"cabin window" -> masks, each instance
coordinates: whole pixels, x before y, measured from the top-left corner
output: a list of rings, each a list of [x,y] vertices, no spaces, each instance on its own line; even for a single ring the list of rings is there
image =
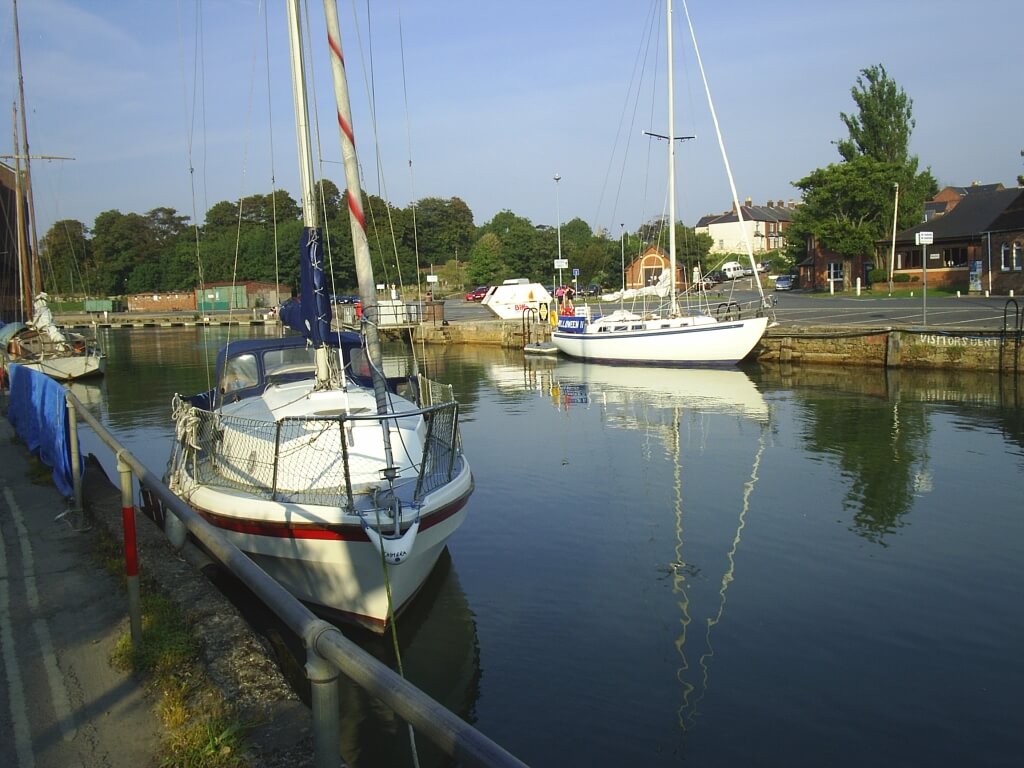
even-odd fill
[[[226,366],[223,378],[222,392],[234,391],[258,385],[258,372],[255,355],[246,354],[230,359]]]

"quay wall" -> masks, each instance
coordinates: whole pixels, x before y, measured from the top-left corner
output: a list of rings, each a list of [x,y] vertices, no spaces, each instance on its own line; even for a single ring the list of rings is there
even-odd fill
[[[749,357],[749,361],[769,364],[850,365],[916,369],[959,369],[979,371],[1024,371],[1024,351],[1021,340],[1011,333],[1004,335],[997,331],[966,331],[962,328],[824,327],[771,327]],[[490,319],[445,323],[430,322],[385,332],[393,334],[410,330],[418,343],[448,345],[461,344],[488,345],[519,350],[528,343],[550,340],[551,326],[547,323]],[[84,327],[133,328],[209,325],[278,325],[278,319],[264,316],[248,317],[244,315],[233,319],[209,317],[170,320],[164,317],[117,318],[105,323],[77,323],[71,318],[64,318],[63,326],[80,329]]]
[[[846,366],[850,365],[916,369],[943,369],[958,368],[977,371],[1024,371],[1024,354],[1020,339],[995,332],[966,331],[952,328],[928,328],[787,327],[770,329],[748,358],[752,362],[766,363]],[[544,323],[523,324],[519,322],[493,320],[442,325],[420,325],[415,332],[416,341],[428,344],[480,344],[519,348],[530,342],[549,340],[551,327]]]

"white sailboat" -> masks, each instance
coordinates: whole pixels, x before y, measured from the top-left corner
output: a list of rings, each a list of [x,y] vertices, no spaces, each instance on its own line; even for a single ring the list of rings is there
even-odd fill
[[[420,589],[454,532],[464,520],[474,479],[460,441],[457,405],[449,390],[419,377],[384,378],[377,329],[379,315],[362,210],[362,202],[336,8],[325,1],[356,263],[363,313],[363,334],[331,331],[331,302],[324,280],[314,183],[298,0],[287,0],[304,228],[301,244],[302,300],[282,309],[282,319],[303,335],[233,342],[219,353],[216,389],[174,402],[178,438],[169,464],[168,483],[179,495],[298,598],[325,611],[381,632]]]
[[[666,137],[668,148],[669,206],[669,271],[659,282],[657,294],[666,298],[658,312],[638,314],[622,308],[606,316],[591,316],[589,306],[576,307],[576,315],[559,317],[557,327],[552,334],[552,343],[565,355],[582,360],[634,364],[669,365],[708,365],[737,363],[749,354],[764,334],[768,325],[767,304],[758,284],[761,299],[758,308],[745,313],[733,302],[712,309],[709,304],[680,307],[676,287],[675,192],[675,145],[673,95],[672,0],[666,0],[668,40],[668,133]],[[752,250],[748,243],[748,257],[755,272]]]

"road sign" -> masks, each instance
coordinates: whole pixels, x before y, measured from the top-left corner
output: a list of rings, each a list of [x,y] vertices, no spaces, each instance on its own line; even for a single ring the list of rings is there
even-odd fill
[[[580,272],[579,268],[573,268],[572,273],[574,278],[578,278]]]
[[[568,259],[554,259],[554,269],[568,269],[569,265]]]
[[[933,232],[929,231],[922,231],[915,234],[915,245],[926,245],[933,244]]]

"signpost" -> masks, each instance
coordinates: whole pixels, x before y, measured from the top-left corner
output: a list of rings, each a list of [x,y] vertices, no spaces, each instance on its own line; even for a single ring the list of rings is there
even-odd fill
[[[927,261],[928,257],[927,250],[927,246],[933,243],[933,231],[922,231],[915,234],[915,243],[922,247],[922,289],[923,311],[923,325],[927,326],[927,304],[926,300],[927,294]]]
[[[556,287],[561,287],[562,283],[562,269],[568,269],[569,265],[568,259],[558,258],[554,260],[554,267],[558,272],[558,285]]]

